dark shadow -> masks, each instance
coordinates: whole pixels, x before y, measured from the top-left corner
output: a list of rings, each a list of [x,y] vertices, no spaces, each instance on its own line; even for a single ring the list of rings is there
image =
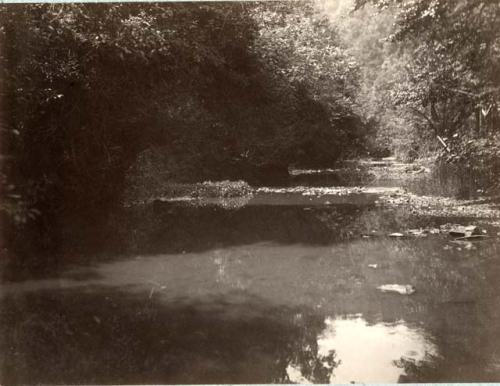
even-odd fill
[[[58,277],[72,265],[86,265],[138,255],[196,253],[213,249],[264,242],[274,242],[284,244],[328,245],[356,240],[364,236],[387,235],[393,232],[403,232],[408,229],[436,227],[447,222],[469,224],[470,220],[464,217],[431,217],[419,216],[412,212],[412,208],[383,208],[372,205],[360,205],[348,204],[305,206],[301,205],[253,205],[232,209],[226,209],[216,205],[197,206],[188,204],[158,202],[124,209],[119,213],[115,213],[106,224],[82,229],[79,237],[68,237],[58,252],[50,255],[48,259],[40,257],[36,250],[31,253],[33,262],[28,259],[17,259],[13,255],[3,270],[3,281],[18,281],[33,278],[43,278]],[[76,280],[86,280],[75,276]]]
[[[309,207],[293,205],[265,206],[247,206],[229,210],[216,205],[195,206],[187,204],[157,202],[146,205],[126,208],[110,217],[107,223],[78,228],[73,234],[69,233],[63,240],[57,252],[47,257],[40,257],[38,251],[33,251],[29,254],[32,258],[17,259],[14,255],[10,257],[10,264],[5,267],[3,274],[3,281],[16,281],[36,277],[56,277],[71,264],[88,264],[140,254],[179,253],[199,252],[222,247],[247,244],[264,241],[271,241],[286,244],[298,243],[315,244],[326,244],[347,240],[357,233],[354,228],[357,219],[366,208],[350,204]]]
[[[1,384],[96,384],[249,383],[290,382],[286,372],[287,365],[292,362],[300,366],[304,374],[313,381],[326,383],[335,365],[332,352],[330,367],[326,368],[318,354],[317,336],[324,327],[324,317],[305,309],[293,309],[271,305],[261,299],[241,293],[229,298],[209,298],[188,301],[184,299],[167,302],[156,295],[149,297],[147,293],[133,293],[113,290],[103,287],[87,287],[83,289],[41,291],[3,297],[0,317],[1,335]]]

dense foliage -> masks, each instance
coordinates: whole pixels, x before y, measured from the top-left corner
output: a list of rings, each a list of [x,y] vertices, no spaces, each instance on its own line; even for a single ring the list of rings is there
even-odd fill
[[[466,142],[473,137],[489,138],[499,123],[497,111],[500,88],[500,5],[497,1],[469,0],[448,1],[444,0],[379,1],[363,0],[341,0],[347,10],[341,17],[334,15],[334,22],[341,26],[341,34],[361,66],[363,76],[360,102],[363,110],[361,114],[373,119],[379,126],[379,143],[391,148],[401,155],[426,156],[428,150],[435,151],[441,147],[437,139],[437,135],[450,139],[454,134]]]
[[[156,153],[166,177],[175,181],[202,181],[206,179],[243,178],[250,180],[257,175],[286,170],[290,164],[328,165],[362,147],[362,120],[352,111],[357,85],[357,66],[341,46],[334,28],[309,2],[299,3],[136,4],[6,5],[0,8],[2,104],[3,187],[2,211],[11,227],[29,223],[33,238],[26,235],[27,229],[10,234],[25,240],[44,239],[46,246],[61,245],[69,224],[92,223],[120,201],[127,182],[127,171],[135,168],[144,151]]]
[[[72,228],[88,228],[121,202],[126,188],[133,186],[140,194],[163,189],[166,181],[177,183],[243,179],[253,184],[285,175],[289,166],[319,167],[332,165],[336,160],[367,150],[378,155],[391,151],[410,159],[442,149],[437,137],[444,138],[455,157],[446,155],[449,162],[462,162],[487,148],[493,160],[496,156],[493,134],[499,125],[498,112],[500,65],[500,4],[482,0],[416,0],[408,1],[348,0],[325,2],[269,2],[201,4],[115,4],[3,5],[0,9],[1,156],[2,216],[9,240],[35,240],[48,247],[60,245]],[[344,12],[332,12],[332,5],[344,7]]]

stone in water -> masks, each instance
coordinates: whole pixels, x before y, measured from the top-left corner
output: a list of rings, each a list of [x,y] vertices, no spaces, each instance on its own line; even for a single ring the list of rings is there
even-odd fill
[[[395,292],[404,295],[410,295],[414,293],[415,292],[415,288],[411,285],[390,284],[385,284],[387,285],[382,285],[376,288],[384,292]]]

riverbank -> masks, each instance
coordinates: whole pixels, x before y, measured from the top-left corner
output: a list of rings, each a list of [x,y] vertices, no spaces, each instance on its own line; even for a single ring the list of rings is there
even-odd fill
[[[459,174],[455,165],[446,169],[441,165],[435,165],[435,159],[426,159],[411,163],[399,162],[393,156],[377,160],[366,159],[357,161],[344,161],[334,168],[318,169],[289,169],[289,180],[285,185],[271,186],[252,186],[244,181],[209,181],[193,184],[163,183],[160,189],[152,189],[147,197],[125,201],[125,206],[144,205],[155,201],[166,202],[184,202],[196,205],[227,203],[234,199],[241,205],[246,205],[254,195],[273,194],[293,194],[306,197],[325,198],[324,202],[328,205],[330,197],[339,197],[352,195],[375,194],[379,196],[375,203],[379,206],[405,208],[412,214],[424,216],[454,217],[459,216],[494,219],[500,218],[500,196],[491,196],[468,179],[463,179],[465,173]],[[322,183],[327,186],[313,186],[318,183]]]
[[[500,134],[491,134],[482,138],[469,137],[463,138],[452,138],[449,142],[450,151],[441,153],[437,164],[447,164],[452,165],[458,169],[466,172],[473,176],[477,183],[484,192],[489,195],[496,195],[500,194]]]

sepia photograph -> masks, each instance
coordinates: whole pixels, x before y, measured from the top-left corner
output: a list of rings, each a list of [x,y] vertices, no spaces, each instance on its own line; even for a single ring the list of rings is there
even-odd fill
[[[245,384],[332,384],[500,382],[500,0],[330,0],[12,3],[0,1],[0,385]]]

